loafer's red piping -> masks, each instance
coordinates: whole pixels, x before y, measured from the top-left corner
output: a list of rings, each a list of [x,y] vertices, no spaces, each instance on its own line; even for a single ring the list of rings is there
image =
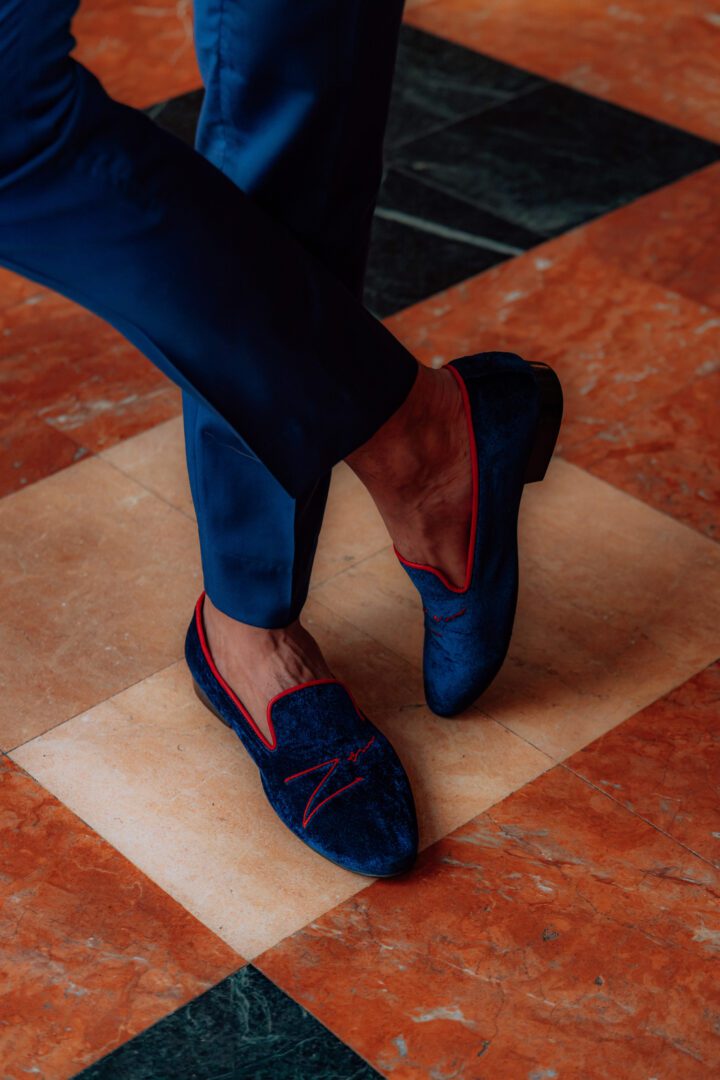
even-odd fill
[[[429,565],[412,562],[403,556],[393,544],[395,554],[404,565],[434,574],[449,591],[458,594],[465,593],[468,589],[472,579],[479,499],[479,486],[477,452],[476,441],[468,392],[464,380],[454,367],[449,366],[450,371],[459,384],[463,400],[469,435],[472,475],[472,494],[471,529],[466,564],[465,580],[462,586],[458,586],[451,583],[443,571]]]

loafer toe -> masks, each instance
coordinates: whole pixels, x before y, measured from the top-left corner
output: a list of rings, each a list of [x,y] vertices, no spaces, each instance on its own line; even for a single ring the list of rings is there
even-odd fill
[[[416,811],[410,783],[400,760],[388,739],[362,712],[347,687],[337,679],[318,679],[298,685],[275,696],[268,704],[269,739],[261,730],[217,670],[208,647],[202,619],[203,592],[200,597],[186,635],[185,652],[197,694],[206,706],[236,733],[259,770],[266,797],[282,822],[304,843],[319,854],[346,869],[369,876],[389,876],[409,870],[417,856],[418,838]]]

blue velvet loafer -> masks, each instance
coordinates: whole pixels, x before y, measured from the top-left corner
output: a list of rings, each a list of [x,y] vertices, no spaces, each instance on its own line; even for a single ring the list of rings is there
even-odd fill
[[[197,695],[206,707],[236,733],[259,770],[265,794],[281,821],[312,850],[348,870],[374,877],[392,876],[411,869],[417,855],[418,831],[413,795],[404,768],[388,739],[364,715],[345,686],[336,679],[322,679],[306,682],[276,695],[267,705],[268,727],[273,737],[268,739],[216,668],[207,643],[203,619],[204,592],[200,595],[186,635],[185,652]]]
[[[555,446],[562,418],[563,400],[561,386],[553,370],[543,363],[530,363],[510,353],[478,353],[453,360],[447,365],[459,384],[464,402],[470,438],[473,494],[471,529],[464,584],[457,587],[438,569],[408,561],[395,549],[397,555],[423,600],[425,627],[423,664],[427,705],[439,716],[453,716],[469,706],[486,689],[501,668],[509,646],[517,602],[518,580],[517,520],[524,484],[543,480]]]

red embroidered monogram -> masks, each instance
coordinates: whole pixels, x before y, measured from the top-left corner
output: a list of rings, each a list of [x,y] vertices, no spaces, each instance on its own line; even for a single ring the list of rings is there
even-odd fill
[[[321,790],[328,781],[342,760],[340,757],[335,757],[285,778],[284,782],[288,783],[300,777],[308,775],[326,767],[326,772],[314,789],[307,801],[303,816],[303,827],[307,827],[308,823],[319,810],[330,801],[364,780],[364,777],[357,777],[347,784],[328,795],[315,804],[315,801]],[[361,754],[365,753],[375,741],[375,736],[372,736],[366,745],[347,754],[346,761],[356,762]]]
[[[429,615],[433,622],[437,623],[441,622],[448,623],[460,617],[465,614],[466,608],[464,608],[449,616],[432,615],[427,608],[423,608],[424,612]]]
[[[350,752],[347,757],[347,760],[355,762],[361,754],[366,752],[375,740],[375,736],[371,736],[370,740],[368,742],[365,746],[358,749]]]
[[[423,610],[436,625],[449,623],[459,618],[464,615],[467,609],[463,608],[456,612],[448,616],[433,615],[425,606]],[[436,629],[429,627],[434,636],[438,637],[442,637],[442,628]]]

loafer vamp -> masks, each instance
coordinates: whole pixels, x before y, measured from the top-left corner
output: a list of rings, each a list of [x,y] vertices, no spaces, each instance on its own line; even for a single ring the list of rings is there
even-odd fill
[[[341,683],[325,683],[299,689],[273,703],[271,711],[278,749],[268,757],[261,774],[267,797],[280,817],[299,838],[327,858],[357,872],[378,876],[400,872],[412,865],[417,847],[417,827],[414,803],[407,775],[391,743],[359,710]],[[308,739],[308,717],[312,718],[313,735]]]
[[[458,358],[449,365],[461,385],[471,437],[471,455],[474,460],[472,537],[468,557],[466,578],[462,588],[453,587],[437,570],[408,562],[398,553],[401,563],[422,597],[425,619],[423,662],[426,698],[431,709],[439,715],[452,716],[466,708],[488,687],[500,669],[508,650],[517,605],[518,579],[517,525],[519,508],[529,463],[536,443],[541,402],[533,366],[514,354],[488,353]]]
[[[389,876],[406,871],[413,865],[417,852],[418,834],[414,798],[405,770],[388,738],[363,714],[345,686],[332,678],[306,683],[278,695],[269,705],[270,739],[258,730],[239,700],[217,674],[205,641],[201,621],[201,596],[186,635],[186,659],[198,691],[207,706],[236,733],[258,768],[266,796],[283,823],[311,849],[349,870],[371,876]]]

